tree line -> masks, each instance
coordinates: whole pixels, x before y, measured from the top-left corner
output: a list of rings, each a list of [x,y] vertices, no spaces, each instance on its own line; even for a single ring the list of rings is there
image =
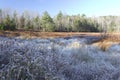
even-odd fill
[[[86,15],[82,14],[83,15],[77,14],[79,15],[66,15],[64,14],[60,11],[57,15],[52,18],[47,11],[43,12],[42,15],[36,14],[38,13],[34,14],[33,14],[27,11],[25,11],[21,14],[16,11],[10,12],[12,11],[6,10],[4,10],[0,9],[0,30],[20,30],[18,29],[27,30],[39,31],[46,32],[54,32],[52,31],[57,32],[94,32],[105,31],[103,30],[108,31],[114,31],[118,30],[120,18],[119,17],[111,16],[94,17],[86,17]]]

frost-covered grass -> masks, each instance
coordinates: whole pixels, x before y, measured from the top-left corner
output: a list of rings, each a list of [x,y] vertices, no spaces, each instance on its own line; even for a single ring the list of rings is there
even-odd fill
[[[60,38],[52,39],[37,39],[39,38],[33,39],[27,39],[29,40],[24,39],[8,38],[4,37],[0,37],[0,80],[120,80],[120,46],[119,44],[113,45],[106,50],[106,52],[104,52],[98,48],[90,45],[86,45],[84,41],[84,39],[70,39],[68,40]]]

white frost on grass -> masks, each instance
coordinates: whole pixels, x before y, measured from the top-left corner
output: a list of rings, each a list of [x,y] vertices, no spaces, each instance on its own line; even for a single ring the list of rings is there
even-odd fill
[[[120,53],[120,44],[113,44],[115,45],[111,45],[108,50],[108,52],[112,52],[111,53],[113,52],[116,53]]]
[[[89,45],[85,44],[85,39],[76,39],[78,38],[66,39],[59,38],[53,39],[40,39],[38,38],[25,40],[27,39],[19,39],[3,37],[0,37],[0,80],[119,80],[120,78],[120,45],[118,44],[112,46],[105,52],[101,51],[99,48]]]

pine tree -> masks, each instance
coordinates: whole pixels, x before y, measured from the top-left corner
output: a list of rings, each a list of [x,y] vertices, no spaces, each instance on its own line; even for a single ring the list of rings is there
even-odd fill
[[[54,24],[53,20],[50,16],[47,11],[45,11],[42,16],[41,22],[42,30],[45,31],[54,31]]]

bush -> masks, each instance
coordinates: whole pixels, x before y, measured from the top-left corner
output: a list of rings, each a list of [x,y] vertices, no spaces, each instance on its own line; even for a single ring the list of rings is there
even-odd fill
[[[109,49],[108,48],[108,52],[104,52],[99,50],[98,48],[88,45],[85,44],[83,45],[79,43],[80,40],[77,41],[79,42],[74,45],[79,44],[79,46],[76,46],[72,45],[71,47],[67,47],[72,44],[71,43],[72,41],[74,42],[75,40],[70,40],[58,39],[60,40],[55,39],[51,40],[52,39],[27,39],[29,40],[22,39],[18,39],[10,38],[0,37],[0,69],[1,67],[0,74],[0,79],[3,80],[119,80],[120,78],[119,73],[120,75],[120,56],[119,51],[117,51],[114,53],[114,49],[113,47],[117,47],[118,49],[119,50],[119,46],[114,46],[110,47],[110,49],[112,48],[113,50],[113,51],[109,51]],[[59,42],[62,42],[66,45],[60,45]]]

